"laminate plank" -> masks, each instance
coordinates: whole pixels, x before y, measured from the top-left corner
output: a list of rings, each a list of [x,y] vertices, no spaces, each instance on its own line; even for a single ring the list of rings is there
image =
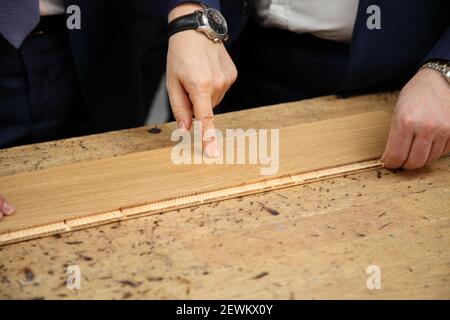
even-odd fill
[[[131,208],[152,204],[184,196],[199,194],[210,191],[231,188],[245,184],[266,181],[268,177],[260,175],[260,165],[174,165],[170,159],[171,147],[112,158],[75,163],[33,172],[0,177],[0,192],[17,206],[17,214],[0,222],[0,237],[13,232],[88,218],[98,214],[125,212]],[[280,129],[280,167],[277,177],[310,172],[375,159],[382,154],[390,123],[388,114],[382,111],[376,111],[293,126]],[[56,232],[64,232],[60,227]]]

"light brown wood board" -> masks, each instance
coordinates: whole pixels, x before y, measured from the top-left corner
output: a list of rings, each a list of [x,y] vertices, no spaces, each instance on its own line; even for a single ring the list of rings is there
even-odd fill
[[[167,148],[112,158],[71,164],[30,173],[19,174],[0,178],[0,193],[17,206],[17,213],[0,222],[0,244],[12,243],[28,239],[80,229],[95,225],[137,217],[220,200],[323,179],[352,172],[381,166],[375,161],[381,154],[385,144],[390,122],[387,113],[377,111],[280,129],[280,168],[277,176],[268,178],[260,175],[260,165],[176,165],[171,162],[170,153],[172,148]]]

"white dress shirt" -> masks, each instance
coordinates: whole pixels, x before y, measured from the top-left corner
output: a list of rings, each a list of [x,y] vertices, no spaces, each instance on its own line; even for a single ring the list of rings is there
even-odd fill
[[[40,0],[40,15],[42,16],[55,15],[64,14],[65,12],[63,2],[63,0]]]
[[[298,33],[309,33],[324,39],[341,42],[350,42],[352,37],[355,22],[358,8],[359,0],[256,0],[256,13],[258,22],[265,27],[274,27],[292,31]]]

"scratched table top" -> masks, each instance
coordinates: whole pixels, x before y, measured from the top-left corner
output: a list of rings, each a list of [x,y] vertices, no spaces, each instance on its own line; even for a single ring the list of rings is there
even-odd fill
[[[377,170],[191,208],[41,239],[0,247],[0,299],[39,299],[331,299],[450,298],[450,157],[444,157],[427,168],[414,172]],[[160,125],[8,149],[0,151],[0,175],[39,170],[68,163],[121,155],[169,146],[174,123]],[[397,97],[396,92],[346,98],[328,97],[221,115],[216,120],[218,128],[274,128],[381,109],[391,113]],[[78,266],[81,277],[79,290],[67,287],[68,266]]]

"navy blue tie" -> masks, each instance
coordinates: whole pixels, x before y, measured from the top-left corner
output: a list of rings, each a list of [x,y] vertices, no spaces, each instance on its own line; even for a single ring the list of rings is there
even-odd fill
[[[10,43],[16,48],[20,47],[25,39],[37,25],[40,19],[39,0],[0,0],[0,34]]]

